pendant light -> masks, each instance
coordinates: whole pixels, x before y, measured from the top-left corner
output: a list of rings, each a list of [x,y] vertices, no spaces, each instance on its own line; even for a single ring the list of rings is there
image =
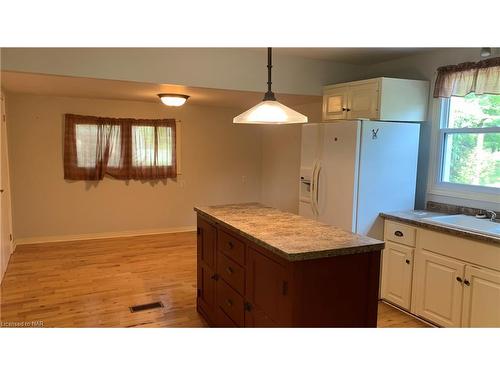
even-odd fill
[[[268,48],[268,83],[267,81],[268,91],[265,93],[263,101],[241,114],[233,119],[233,123],[238,124],[299,124],[308,122],[308,118],[300,113],[282,104],[277,101],[274,94],[271,89],[272,48]]]

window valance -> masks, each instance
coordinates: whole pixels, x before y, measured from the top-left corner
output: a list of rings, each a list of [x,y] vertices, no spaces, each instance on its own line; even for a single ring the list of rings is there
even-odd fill
[[[449,65],[438,68],[438,73],[434,90],[434,98],[442,97],[447,98],[453,96],[464,96],[472,92],[479,94],[500,94],[500,57],[497,57],[476,62],[467,62],[456,65]]]

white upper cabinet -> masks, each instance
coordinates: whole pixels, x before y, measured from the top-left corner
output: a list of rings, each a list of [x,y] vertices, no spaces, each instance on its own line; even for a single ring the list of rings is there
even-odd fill
[[[341,86],[328,90],[328,94],[324,96],[323,103],[323,119],[333,120],[334,119],[345,119],[347,107],[347,91],[345,86]]]
[[[367,80],[325,86],[323,92],[323,121],[327,121],[339,119],[365,119],[387,121],[411,121],[418,122],[426,120],[429,89],[429,82],[425,81],[381,77]]]

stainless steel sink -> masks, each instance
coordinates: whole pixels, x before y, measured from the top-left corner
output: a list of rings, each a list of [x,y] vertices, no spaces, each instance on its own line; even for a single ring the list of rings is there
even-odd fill
[[[423,218],[422,221],[439,224],[444,226],[466,230],[468,231],[480,233],[500,238],[500,223],[494,222],[487,219],[479,219],[472,216],[462,215],[447,215],[445,216],[440,216],[428,218]]]

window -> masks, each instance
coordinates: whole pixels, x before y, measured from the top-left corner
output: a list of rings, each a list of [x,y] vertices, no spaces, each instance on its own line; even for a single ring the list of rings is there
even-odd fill
[[[76,180],[101,180],[105,174],[120,179],[160,179],[177,176],[176,148],[176,122],[172,119],[117,119],[67,114],[65,118],[64,163],[64,173],[65,179]]]
[[[481,95],[471,93],[461,97],[452,97],[448,99],[443,99],[443,114],[440,132],[441,163],[440,174],[440,182],[445,183],[467,185],[488,188],[500,188],[500,95],[485,94]]]

